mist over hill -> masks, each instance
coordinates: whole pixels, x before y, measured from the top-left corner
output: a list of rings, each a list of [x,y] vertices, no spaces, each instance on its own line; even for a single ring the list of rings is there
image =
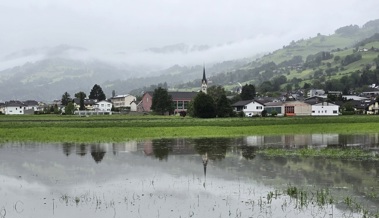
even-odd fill
[[[207,45],[189,45],[182,43],[147,49],[131,53],[121,51],[117,52],[99,52],[79,46],[63,45],[52,47],[30,48],[11,53],[1,58],[0,85],[3,89],[0,93],[0,101],[11,100],[24,100],[33,99],[43,101],[50,101],[60,98],[63,93],[67,91],[72,95],[79,91],[89,92],[94,84],[100,84],[108,98],[113,90],[118,94],[132,93],[137,95],[144,91],[148,90],[150,86],[166,82],[171,89],[187,90],[197,87],[202,75],[202,69],[205,64],[207,75],[214,84],[226,86],[239,83],[260,83],[278,75],[286,75],[290,80],[294,77],[291,73],[284,71],[277,71],[273,74],[265,73],[262,67],[272,62],[278,65],[291,61],[296,57],[300,56],[304,62],[309,55],[314,55],[320,52],[329,52],[356,47],[358,42],[368,39],[379,32],[379,20],[372,20],[360,27],[356,25],[349,25],[336,29],[335,33],[330,35],[318,34],[312,37],[290,41],[280,49],[275,50],[266,44],[264,39],[256,38],[252,40],[233,42],[213,46]],[[265,55],[261,55],[264,47],[268,49]],[[304,74],[303,79],[308,79],[309,75]],[[348,73],[348,65],[344,70]],[[261,44],[258,50],[257,44]],[[251,50],[253,46],[257,50]]]

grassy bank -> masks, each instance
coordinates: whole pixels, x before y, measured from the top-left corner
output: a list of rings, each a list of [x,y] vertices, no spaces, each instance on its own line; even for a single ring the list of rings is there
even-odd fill
[[[156,138],[183,137],[229,137],[253,135],[288,134],[327,133],[371,133],[379,131],[379,116],[351,116],[329,117],[299,117],[255,118],[200,119],[163,116],[93,116],[89,117],[67,116],[47,116],[0,116],[0,141],[29,141],[52,142],[118,142],[133,139]]]

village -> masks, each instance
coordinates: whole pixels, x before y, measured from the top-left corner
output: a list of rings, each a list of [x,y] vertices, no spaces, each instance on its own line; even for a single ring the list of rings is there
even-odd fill
[[[321,89],[310,89],[305,94],[303,90],[289,93],[282,93],[282,97],[255,97],[254,99],[238,101],[231,104],[231,106],[236,115],[248,117],[267,116],[336,116],[344,114],[379,114],[379,107],[377,99],[379,95],[379,91],[363,92],[358,95],[345,95],[340,91],[332,91],[326,92]],[[101,100],[85,98],[84,103],[85,110],[80,110],[80,99],[76,98],[72,99],[75,115],[85,116],[90,115],[108,115],[120,113],[124,114],[128,113],[145,114],[152,112],[153,92],[149,91],[143,94],[140,101],[137,101],[137,97],[129,94],[115,95],[105,100]],[[65,106],[61,100],[56,100],[51,104],[30,100],[25,101],[12,100],[0,103],[0,114],[9,115],[27,115],[48,113],[65,114]],[[208,83],[204,68],[201,88],[196,92],[181,92],[167,91],[171,96],[174,109],[173,114],[178,115],[188,110],[190,103],[196,96],[200,92],[207,93]],[[243,87],[237,90],[237,94],[240,94]],[[227,96],[231,100],[233,96]]]

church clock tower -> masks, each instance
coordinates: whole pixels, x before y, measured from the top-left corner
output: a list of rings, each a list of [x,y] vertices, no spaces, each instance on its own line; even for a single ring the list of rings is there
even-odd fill
[[[205,71],[205,67],[203,67],[203,77],[201,87],[201,91],[206,94],[207,94],[207,81]]]

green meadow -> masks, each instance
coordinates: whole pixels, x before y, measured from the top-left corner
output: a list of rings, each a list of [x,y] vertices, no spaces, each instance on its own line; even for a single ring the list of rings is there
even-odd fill
[[[255,135],[302,134],[315,133],[342,133],[346,134],[369,133],[379,132],[379,116],[369,116],[365,115],[359,116],[319,117],[282,117],[230,118],[200,119],[188,117],[183,118],[175,116],[134,116],[128,115],[94,116],[87,117],[43,115],[25,116],[0,116],[0,142],[26,142],[30,141],[39,142],[117,142],[139,139],[170,138],[175,138],[186,137],[190,138],[199,137],[231,137]]]

